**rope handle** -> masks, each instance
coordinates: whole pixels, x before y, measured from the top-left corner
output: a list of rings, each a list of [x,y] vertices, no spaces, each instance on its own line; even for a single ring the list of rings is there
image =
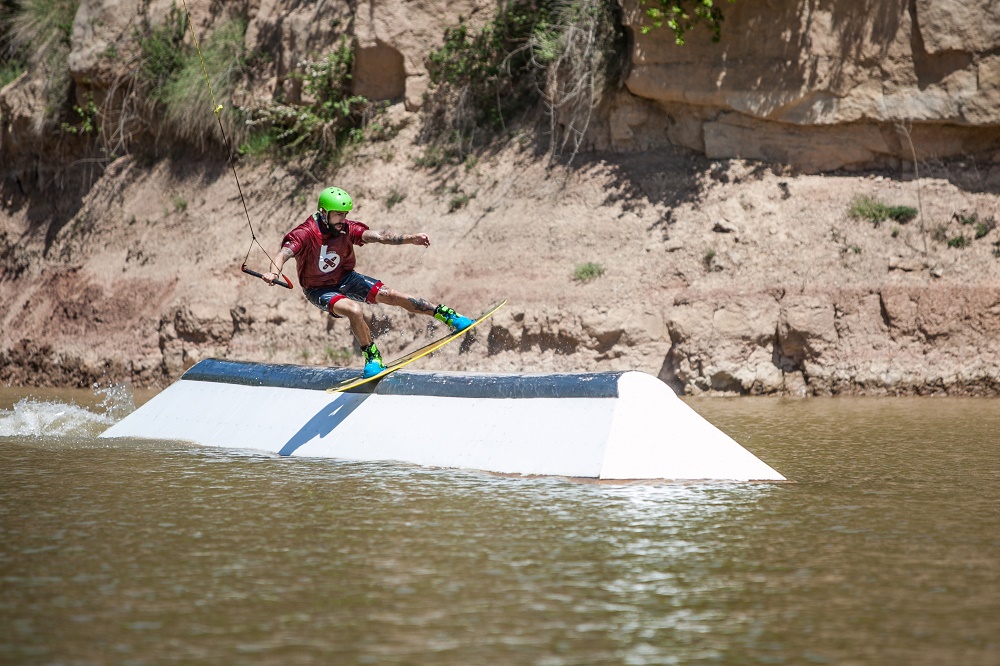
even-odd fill
[[[284,280],[275,280],[274,284],[284,287],[291,290],[293,286],[290,279],[282,273],[281,276]],[[263,280],[263,274],[247,268],[245,262],[241,267],[242,272],[261,279]]]

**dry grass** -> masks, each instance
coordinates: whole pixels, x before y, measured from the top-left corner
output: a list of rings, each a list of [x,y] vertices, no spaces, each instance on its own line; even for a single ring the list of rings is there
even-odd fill
[[[618,37],[610,4],[601,0],[579,0],[575,2],[565,0],[556,4],[555,16],[558,20],[546,31],[535,30],[531,44],[535,66],[545,72],[542,95],[549,120],[549,159],[571,152],[567,161],[572,161],[582,145],[593,114],[608,83],[608,72],[615,59],[616,44]]]
[[[40,132],[45,121],[54,121],[67,97],[70,81],[68,66],[72,26],[79,4],[78,0],[22,0],[11,15],[6,35],[9,48],[24,55],[30,70],[41,73],[45,81],[46,113],[37,117],[35,130]]]

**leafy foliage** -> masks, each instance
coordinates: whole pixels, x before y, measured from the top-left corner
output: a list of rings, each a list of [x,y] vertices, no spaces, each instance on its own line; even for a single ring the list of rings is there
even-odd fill
[[[997,227],[995,216],[990,215],[987,219],[980,220],[978,213],[974,212],[970,214],[955,212],[951,219],[957,221],[964,226],[975,226],[975,241],[984,237]]]
[[[287,151],[310,149],[334,150],[346,143],[358,142],[364,138],[364,126],[371,117],[384,108],[371,103],[367,98],[351,94],[351,73],[354,55],[352,47],[345,35],[336,49],[317,60],[300,62],[301,70],[294,75],[302,81],[302,88],[309,103],[301,105],[273,103],[250,112],[250,125],[257,132],[266,132],[273,136],[275,144]],[[384,129],[378,126],[380,133]]]
[[[223,105],[219,116],[227,136],[235,143],[241,143],[244,133],[241,111],[223,103],[245,78],[247,55],[244,39],[246,23],[238,18],[219,25],[200,46],[201,57],[191,48],[185,49],[178,65],[161,89],[159,98],[165,105],[165,120],[171,126],[176,137],[203,148],[216,134],[215,104]],[[207,71],[211,85],[211,95],[205,77]]]
[[[0,88],[4,87],[21,75],[28,68],[23,63],[8,61],[0,65]]]
[[[583,143],[592,115],[609,83],[622,73],[614,70],[623,51],[624,37],[616,4],[601,0],[575,0],[556,5],[555,24],[536,28],[532,41],[532,50],[535,66],[544,73],[543,97],[549,121],[549,153],[551,159],[572,147],[571,161]]]
[[[674,32],[676,45],[684,45],[687,33],[699,24],[705,24],[712,33],[712,42],[719,42],[721,35],[721,25],[724,18],[723,13],[714,0],[652,0],[657,6],[648,8],[645,13],[651,21],[651,25],[642,27],[642,33],[647,34],[653,30],[661,28],[665,25]],[[649,0],[643,0],[642,4],[648,4]],[[732,4],[736,0],[727,0]]]
[[[444,45],[430,56],[431,91],[427,100],[423,140],[444,145],[444,162],[460,164],[472,148],[507,130],[512,119],[543,102],[549,119],[550,155],[554,156],[570,145],[576,152],[607,81],[610,64],[615,62],[624,38],[617,15],[618,5],[610,0],[517,0],[502,4],[494,18],[479,31],[473,31],[463,22],[445,32]]]
[[[904,224],[916,218],[918,214],[918,210],[916,208],[909,206],[889,206],[887,213],[888,217],[900,223]]]
[[[40,72],[45,80],[45,93],[48,100],[48,116],[55,117],[67,99],[69,88],[68,60],[73,22],[79,6],[79,0],[22,0],[10,7],[3,17],[3,46],[5,55],[0,71],[4,86],[26,69]]]
[[[444,45],[429,55],[429,72],[432,84],[461,89],[476,112],[475,121],[487,123],[494,127],[502,126],[505,118],[532,100],[534,93],[531,85],[524,85],[518,75],[529,71],[530,55],[526,47],[535,30],[544,30],[550,19],[550,3],[543,2],[537,3],[514,2],[501,8],[493,20],[477,33],[472,33],[461,18],[458,27],[445,30]]]
[[[504,129],[511,118],[536,103],[538,99],[537,70],[533,65],[530,43],[535,30],[545,31],[551,22],[553,0],[534,1],[516,0],[502,5],[491,21],[478,31],[471,30],[460,17],[458,26],[446,30],[442,47],[429,55],[429,69],[431,89],[425,104],[426,113],[422,135],[422,140],[444,144],[441,162],[461,163],[477,141],[485,141]]]
[[[405,193],[400,193],[397,189],[393,188],[390,192],[385,202],[387,210],[391,210],[396,204],[401,203],[405,199],[406,195]]]
[[[138,72],[139,78],[148,92],[149,97],[159,101],[166,101],[166,90],[176,73],[184,66],[186,55],[184,40],[187,27],[186,17],[176,6],[172,6],[163,24],[155,27],[150,25],[145,17],[141,28],[137,29],[136,35],[139,43],[141,55]]]
[[[995,218],[992,216],[985,220],[977,223],[976,226],[975,239],[981,239],[990,233],[997,225]]]
[[[259,157],[264,156],[270,153],[275,144],[274,134],[267,130],[249,134],[247,138],[240,146],[238,152],[242,155],[246,155],[252,157]]]
[[[73,106],[73,111],[78,117],[79,121],[75,123],[62,122],[61,126],[61,131],[73,134],[99,134],[101,131],[98,121],[99,110],[94,101],[92,93],[83,107],[76,105]]]
[[[574,271],[573,280],[580,282],[589,282],[603,275],[606,269],[600,264],[592,262],[586,262],[576,266]]]
[[[850,216],[856,219],[867,220],[877,227],[887,219],[892,219],[902,224],[906,223],[914,219],[918,213],[917,209],[909,206],[889,206],[874,198],[862,195],[854,198],[849,211]]]
[[[947,246],[950,248],[954,248],[961,249],[967,247],[971,244],[971,240],[963,234],[958,234],[960,235],[950,238],[947,242]]]

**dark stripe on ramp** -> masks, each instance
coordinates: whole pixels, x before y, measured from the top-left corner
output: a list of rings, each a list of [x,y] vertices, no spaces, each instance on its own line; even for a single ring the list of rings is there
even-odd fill
[[[250,386],[263,386],[283,388],[294,388],[314,390],[325,390],[329,387],[357,375],[357,371],[349,368],[329,368],[309,367],[281,364],[270,364],[214,359],[207,359],[198,363],[184,373],[181,379],[225,383]]]
[[[442,397],[516,399],[539,398],[618,398],[618,380],[624,372],[581,373],[577,374],[540,374],[430,373],[398,371],[376,382],[371,382],[351,391],[353,393],[373,393],[381,395],[404,395]],[[279,364],[269,364],[213,359],[206,359],[195,365],[182,376],[182,380],[215,382],[251,386],[324,390],[357,375],[358,370],[354,368],[324,368]]]

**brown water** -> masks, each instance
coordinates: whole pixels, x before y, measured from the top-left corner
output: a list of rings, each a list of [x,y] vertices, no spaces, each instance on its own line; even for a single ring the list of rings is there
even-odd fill
[[[168,443],[103,442],[94,437],[122,414],[100,417],[110,401],[78,392],[25,403],[9,391],[0,393],[0,662],[15,664],[588,664],[1000,664],[1000,400],[885,399],[699,400],[688,403],[794,482],[782,484],[607,485],[554,478],[509,478],[474,472],[277,457]],[[112,411],[127,397],[113,396]]]

